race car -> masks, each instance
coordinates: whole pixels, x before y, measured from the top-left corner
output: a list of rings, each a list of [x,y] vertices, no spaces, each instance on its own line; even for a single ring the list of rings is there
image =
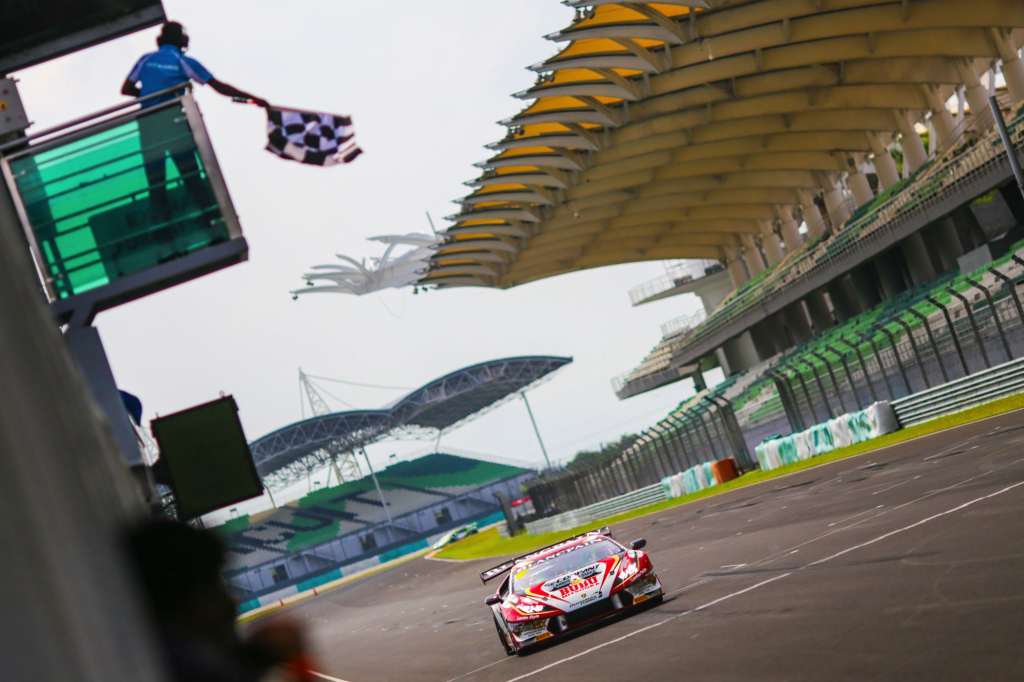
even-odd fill
[[[515,655],[546,640],[558,637],[613,615],[626,612],[642,604],[659,603],[663,598],[663,587],[644,548],[645,539],[634,540],[626,547],[612,538],[607,528],[571,537],[558,543],[510,560],[482,572],[479,577],[486,583],[508,572],[495,593],[485,598],[485,604],[491,608],[499,640],[508,655]]]
[[[476,524],[468,524],[457,528],[447,533],[440,538],[433,544],[432,549],[440,549],[447,545],[479,532]]]

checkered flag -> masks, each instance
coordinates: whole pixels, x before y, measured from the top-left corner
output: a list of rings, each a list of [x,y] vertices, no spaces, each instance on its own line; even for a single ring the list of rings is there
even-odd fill
[[[328,166],[351,163],[363,152],[354,141],[354,133],[351,119],[345,116],[271,107],[268,111],[268,139],[266,150],[280,157],[311,165]]]

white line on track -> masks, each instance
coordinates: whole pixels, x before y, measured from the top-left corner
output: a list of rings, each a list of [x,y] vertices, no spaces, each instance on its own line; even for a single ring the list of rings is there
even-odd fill
[[[329,682],[348,682],[342,679],[314,671],[308,671],[310,675],[326,680]]]
[[[470,671],[448,680],[445,682],[453,682],[467,678],[477,673],[495,666],[511,659],[507,658],[503,658]]]
[[[741,590],[729,594],[702,605],[638,629],[563,659],[558,660],[531,672],[512,678],[507,682],[515,682],[532,676],[562,664],[589,654],[604,647],[620,642],[647,631],[661,626],[689,614],[709,608],[719,603],[754,590],[768,584],[788,577],[792,573],[784,573],[765,580]]]
[[[516,682],[533,676],[606,647],[620,642],[642,633],[656,628],[696,612],[704,610],[733,598],[753,591],[770,584],[784,579],[809,567],[817,566],[921,526],[937,519],[956,513],[974,505],[1006,493],[1024,485],[1023,480],[996,491],[961,504],[941,512],[929,516],[907,525],[804,565],[798,569],[786,572],[760,582],[738,591],[730,593],[690,610],[672,616],[592,647],[576,654],[555,661],[538,669],[510,679],[506,682]]]

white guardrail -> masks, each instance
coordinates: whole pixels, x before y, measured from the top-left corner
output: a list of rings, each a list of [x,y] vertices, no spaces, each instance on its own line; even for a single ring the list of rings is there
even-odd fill
[[[1016,393],[1024,391],[1024,357],[914,394],[891,403],[901,426],[906,427]]]
[[[566,512],[525,524],[528,533],[537,534],[567,530],[628,511],[662,501],[667,499],[663,487],[660,482],[637,490],[584,507]]]

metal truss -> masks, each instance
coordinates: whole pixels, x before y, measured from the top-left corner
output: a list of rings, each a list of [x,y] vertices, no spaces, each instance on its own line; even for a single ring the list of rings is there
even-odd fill
[[[384,437],[394,426],[389,410],[357,410],[318,416],[292,424],[263,437],[250,445],[258,471],[265,484],[272,488],[278,488],[305,477],[309,471],[330,465],[339,448],[349,451],[363,447]]]
[[[389,437],[434,438],[496,408],[508,400],[550,378],[555,371],[572,362],[570,357],[525,356],[490,361],[467,367],[439,378],[412,392],[389,409],[348,411],[313,417],[282,428],[252,443],[251,449],[260,475],[267,486],[274,489],[286,486],[308,476],[310,472],[331,465],[341,453],[354,451]]]
[[[571,357],[525,356],[486,362],[464,368],[433,381],[413,392],[396,404],[392,410],[396,422],[404,426],[428,428],[440,432],[451,430],[500,406],[507,400],[548,378],[553,372],[570,363]]]

